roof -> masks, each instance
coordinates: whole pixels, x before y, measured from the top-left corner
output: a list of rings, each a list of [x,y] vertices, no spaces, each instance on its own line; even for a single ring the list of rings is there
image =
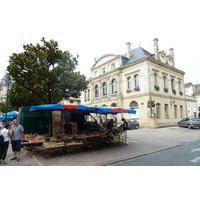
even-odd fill
[[[122,55],[123,57],[123,63],[122,61],[123,66],[125,66],[136,61],[146,57],[150,57],[154,58],[154,54],[152,54],[146,50],[141,47],[137,47],[139,48],[132,49],[131,51],[133,54],[128,60],[127,55],[126,53]]]
[[[185,87],[191,87],[189,86],[194,85],[190,82],[188,83],[187,84],[186,82]]]

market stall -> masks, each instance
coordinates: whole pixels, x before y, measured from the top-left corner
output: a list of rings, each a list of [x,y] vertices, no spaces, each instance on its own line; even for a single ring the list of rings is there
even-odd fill
[[[112,144],[124,144],[124,138],[123,131],[118,129],[111,131],[104,130],[97,122],[90,113],[103,114],[105,115],[110,114],[127,113],[134,114],[137,112],[134,110],[115,107],[91,107],[82,105],[50,104],[47,105],[32,106],[29,111],[32,112],[48,111],[52,112],[53,122],[53,136],[43,135],[26,135],[25,139],[28,144],[24,146],[30,156],[37,151],[44,151],[61,149],[65,150],[69,152],[81,148],[85,148],[106,146]],[[69,112],[73,114],[77,114],[70,122],[66,122],[66,118],[63,118],[61,111]],[[93,121],[85,121],[84,117],[85,115],[89,116],[90,115],[93,119]],[[85,122],[85,128],[83,131],[82,126]]]

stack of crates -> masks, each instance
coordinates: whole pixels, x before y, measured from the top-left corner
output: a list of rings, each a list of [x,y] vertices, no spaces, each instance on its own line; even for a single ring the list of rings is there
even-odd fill
[[[60,134],[62,133],[61,126],[61,111],[52,111],[52,115],[53,121],[52,119],[53,127],[53,136],[55,133]]]
[[[78,132],[78,125],[79,124],[75,123],[69,122],[71,123],[66,123],[66,134],[77,134]]]

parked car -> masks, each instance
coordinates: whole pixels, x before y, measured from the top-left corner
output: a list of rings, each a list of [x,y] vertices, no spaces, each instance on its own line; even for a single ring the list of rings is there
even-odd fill
[[[138,129],[139,127],[139,122],[136,120],[132,118],[128,119],[126,119],[126,120],[128,124],[128,128],[129,130]],[[117,124],[118,128],[122,128],[122,126],[123,122],[118,122]]]
[[[191,129],[192,128],[196,128],[196,127],[200,128],[200,118],[183,118],[182,120],[178,122],[178,126],[181,127],[187,127]]]

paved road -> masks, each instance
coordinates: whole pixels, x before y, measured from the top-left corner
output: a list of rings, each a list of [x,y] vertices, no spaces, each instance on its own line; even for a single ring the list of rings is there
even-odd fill
[[[96,166],[109,165],[116,162],[133,158],[144,155],[146,155],[164,150],[193,142],[200,140],[200,129],[191,129],[176,127],[170,127],[166,128],[152,129],[146,128],[142,128],[135,130],[129,131],[129,144],[122,146],[115,146],[107,148],[92,150],[83,151],[75,153],[67,154],[63,154],[51,155],[48,157],[41,156],[36,154],[31,158],[22,151],[21,154],[22,156],[20,162],[10,161],[10,158],[14,156],[11,151],[11,147],[10,145],[7,157],[7,161],[9,165],[30,166]]]
[[[162,150],[158,152],[149,154],[144,156],[140,156],[136,158],[132,159],[127,159],[126,161],[118,162],[109,165],[114,166],[200,166],[200,141],[196,141],[198,142],[193,142],[179,146],[170,148],[166,150]]]

